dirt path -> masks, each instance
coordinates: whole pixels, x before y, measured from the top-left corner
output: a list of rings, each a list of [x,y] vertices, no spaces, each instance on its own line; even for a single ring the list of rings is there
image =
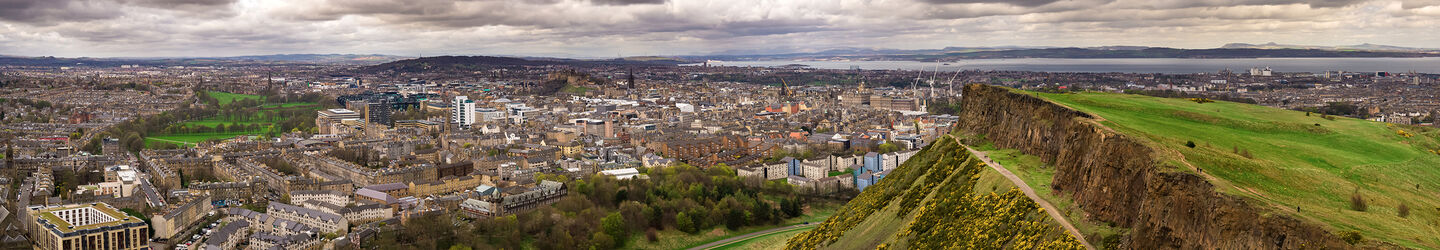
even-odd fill
[[[1097,249],[1087,241],[1079,230],[1068,221],[1068,219],[1061,215],[1058,209],[1047,201],[1039,197],[1033,189],[1016,175],[999,164],[994,162],[987,156],[985,152],[978,151],[960,142],[954,136],[949,137],[956,143],[964,147],[970,152],[980,159],[990,167],[1009,180],[1022,191],[1032,200],[1041,206],[1050,217],[1062,225],[1062,226],[1088,249],[1092,250]]]

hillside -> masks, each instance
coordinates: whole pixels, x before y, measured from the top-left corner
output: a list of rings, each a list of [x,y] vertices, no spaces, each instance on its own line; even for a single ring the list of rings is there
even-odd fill
[[[977,248],[986,249],[1010,248],[1021,249],[1082,249],[1081,244],[1052,221],[1036,204],[963,148],[946,137],[933,143],[894,170],[877,184],[867,189],[814,229],[800,234],[789,240],[786,249],[867,249],[882,248],[905,249]]]
[[[1104,93],[1033,93],[973,84],[967,87],[958,132],[971,136],[971,144],[992,144],[999,149],[1011,149],[1054,168],[1051,185],[1057,196],[1074,202],[1090,219],[1130,230],[1119,246],[1127,248],[1343,248],[1348,246],[1440,248],[1440,189],[1440,154],[1440,130],[1396,125],[1228,102],[1198,103],[1190,100]]]

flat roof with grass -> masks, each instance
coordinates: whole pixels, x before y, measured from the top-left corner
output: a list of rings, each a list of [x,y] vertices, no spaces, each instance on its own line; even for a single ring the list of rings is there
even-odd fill
[[[60,236],[87,230],[100,229],[117,226],[133,225],[132,223],[145,224],[142,220],[118,210],[105,203],[89,203],[85,204],[73,204],[54,207],[41,208],[30,212],[44,225]]]

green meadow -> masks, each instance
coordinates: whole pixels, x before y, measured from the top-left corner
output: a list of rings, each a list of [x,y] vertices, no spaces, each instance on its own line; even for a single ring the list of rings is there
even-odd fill
[[[225,92],[207,91],[206,94],[218,100],[220,105],[227,105],[237,100],[246,99],[254,99],[264,101],[264,97],[259,95],[254,95],[231,93]]]
[[[1219,191],[1256,201],[1257,205],[1270,207],[1271,212],[1295,217],[1325,226],[1336,234],[1353,231],[1358,232],[1366,239],[1377,239],[1413,248],[1440,248],[1440,178],[1440,157],[1433,150],[1440,150],[1440,132],[1433,128],[1390,124],[1343,117],[1323,117],[1317,114],[1230,102],[1199,103],[1186,99],[1103,93],[1028,93],[1097,116],[1097,122],[1117,131],[1136,137],[1160,151],[1157,157],[1174,171],[1193,172],[1190,166],[1198,167],[1210,176]],[[1352,197],[1358,194],[1369,208],[1362,211],[1352,210]],[[1410,210],[1407,217],[1399,216],[1402,205]],[[1008,160],[1015,163],[1026,157],[1015,156]]]
[[[253,115],[224,117],[218,115],[198,120],[194,120],[173,124],[171,126],[188,129],[199,127],[215,128],[223,125],[228,128],[224,131],[211,131],[199,132],[195,131],[177,132],[168,132],[146,137],[147,144],[166,143],[184,146],[192,146],[196,143],[214,139],[226,139],[246,135],[260,135],[269,133],[273,129],[272,125],[286,120],[278,115],[280,111],[301,109],[312,111],[319,110],[320,106],[314,102],[290,102],[288,103],[272,103],[250,108],[255,111]],[[264,100],[263,96],[220,92],[207,92],[210,96],[215,98],[224,106],[239,100],[248,99]],[[246,129],[229,129],[236,125],[242,126]],[[274,131],[278,133],[289,131]]]

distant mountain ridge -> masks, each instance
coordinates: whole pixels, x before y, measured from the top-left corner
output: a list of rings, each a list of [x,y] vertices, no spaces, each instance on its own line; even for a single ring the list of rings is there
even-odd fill
[[[364,67],[359,71],[369,73],[393,72],[400,73],[459,71],[471,71],[484,68],[559,65],[584,66],[601,66],[606,65],[619,66],[623,65],[640,66],[671,66],[690,62],[685,60],[663,57],[633,57],[602,60],[586,60],[551,58],[527,58],[484,56],[438,56],[402,60]]]
[[[910,50],[863,48],[837,48],[815,52],[768,54],[720,54],[700,56],[680,56],[685,59],[696,60],[750,61],[759,60],[830,60],[835,59],[868,61],[881,60],[920,61],[951,61],[965,59],[1010,58],[1272,58],[1297,57],[1440,57],[1440,49],[1414,48],[1384,45],[1366,44],[1347,46],[1317,46],[1299,45],[1230,43],[1219,48],[1203,49],[1189,49],[1143,46],[1052,47],[1033,47],[1015,46],[993,47],[946,47],[942,49],[924,49]]]
[[[271,55],[258,55],[223,57],[218,57],[196,58],[200,59],[235,60],[264,61],[297,62],[322,63],[335,63],[376,64],[394,61],[415,58],[413,57],[408,57],[378,54],[273,54]]]
[[[84,57],[70,58],[47,56],[38,57],[8,56],[0,55],[0,65],[53,66],[91,66],[110,67],[124,65],[157,66],[221,65],[279,64],[291,63],[306,64],[327,64],[368,65],[412,58],[399,56],[376,54],[274,54],[272,55],[260,55],[221,57],[163,57],[147,58],[141,57],[123,58],[100,58]]]
[[[1327,46],[1315,45],[1302,45],[1280,44],[1272,42],[1261,44],[1231,43],[1221,46],[1222,49],[1308,49],[1321,50],[1344,51],[1373,51],[1396,52],[1440,52],[1440,49],[1434,48],[1422,48],[1406,47],[1365,43],[1357,45]]]

